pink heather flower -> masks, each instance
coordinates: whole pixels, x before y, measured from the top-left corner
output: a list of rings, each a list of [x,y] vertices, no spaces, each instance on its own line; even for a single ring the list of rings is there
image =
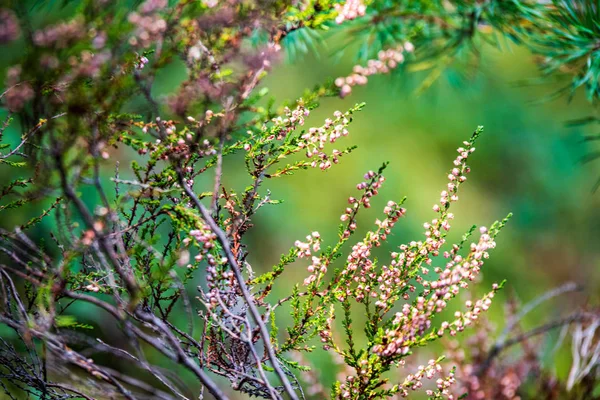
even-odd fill
[[[340,24],[347,20],[352,20],[365,15],[366,7],[362,0],[347,0],[343,5],[338,3],[334,5],[335,9],[338,13],[338,15],[335,20],[337,24]]]
[[[409,285],[410,277],[406,271],[421,271],[424,276],[418,276],[414,279],[424,287],[423,295],[419,297],[411,304],[404,304],[401,312],[396,313],[391,326],[385,333],[384,345],[376,345],[373,351],[383,357],[409,353],[410,344],[431,328],[432,316],[444,310],[450,299],[458,295],[460,289],[468,287],[468,282],[475,280],[480,271],[484,261],[488,256],[488,250],[495,247],[495,243],[485,228],[480,230],[481,234],[478,242],[471,244],[469,254],[464,258],[457,254],[459,247],[453,244],[451,252],[444,252],[444,256],[449,260],[444,268],[436,267],[437,279],[427,280],[428,269],[423,267],[423,263],[432,264],[431,256],[438,256],[441,246],[446,242],[440,230],[450,230],[450,225],[448,221],[455,216],[442,212],[439,217],[423,225],[426,230],[426,240],[422,242],[414,242],[400,246],[401,253],[393,252],[390,266],[383,266],[381,275],[375,275],[379,286],[375,306],[385,311],[391,309],[393,302],[389,300],[389,295],[399,287],[407,287],[411,293],[416,290],[415,285]],[[473,323],[481,312],[488,309],[499,285],[494,285],[492,291],[474,304],[470,301],[466,303],[467,311],[454,313],[456,319],[451,322],[442,322],[440,328],[434,331],[441,337],[447,330],[452,337]],[[419,377],[432,376],[432,371],[428,374],[423,368],[408,380],[412,389],[418,386]],[[441,193],[443,199],[456,196],[457,183],[449,192],[445,191]],[[440,380],[440,384],[445,388],[450,381]],[[441,212],[440,205],[434,205],[434,211]],[[361,261],[360,265],[369,265],[369,261]],[[369,281],[360,279],[356,282],[362,282],[366,285]],[[360,271],[360,267],[353,267],[352,271]],[[369,277],[369,271],[359,276]],[[345,275],[352,276],[350,271],[344,271]],[[380,221],[377,226],[387,227]],[[468,169],[462,161],[464,171]],[[409,299],[405,292],[404,298]]]
[[[318,167],[323,170],[328,170],[334,164],[338,163],[340,158],[344,153],[334,148],[331,154],[324,153],[324,150],[327,143],[334,143],[341,137],[349,135],[346,127],[350,121],[348,117],[351,114],[335,111],[333,119],[328,118],[324,121],[324,125],[318,128],[312,127],[302,134],[298,143],[298,147],[302,149],[306,149],[306,156],[311,159],[310,166],[314,168]],[[303,110],[292,111],[286,110],[286,114],[290,116],[290,119],[274,118],[273,121],[280,131],[280,135],[276,139],[282,139],[298,125],[304,124],[304,117],[308,111]],[[281,126],[285,128],[279,128]]]
[[[351,93],[352,89],[350,85],[346,84],[344,84],[341,88],[340,93],[340,97],[343,98],[347,96]]]
[[[302,242],[298,240],[294,244],[297,248],[299,252],[297,257],[301,258],[308,257],[312,255],[312,251],[316,252],[320,250],[320,245],[321,241],[320,234],[315,231],[306,237],[307,242]]]
[[[91,283],[85,287],[86,290],[91,291],[96,293],[99,292],[100,288],[97,283]]]
[[[7,9],[0,9],[0,44],[6,44],[18,38],[20,34],[20,29],[19,22],[14,13]]]
[[[369,76],[377,74],[384,74],[395,68],[405,60],[403,51],[408,51],[406,47],[400,46],[394,49],[390,49],[379,51],[377,59],[372,59],[367,61],[367,66],[365,67],[357,65],[353,68],[353,73],[346,77],[338,77],[334,82],[335,86],[340,88],[339,96],[343,98],[350,94],[353,86],[360,85],[365,85],[368,81]],[[412,44],[410,44],[409,48],[413,49]]]
[[[129,43],[133,46],[139,46],[147,48],[161,39],[167,28],[167,22],[157,12],[166,6],[166,0],[148,0],[140,6],[139,11],[130,13],[128,17],[129,22],[136,26],[136,29],[133,36],[129,38]]]

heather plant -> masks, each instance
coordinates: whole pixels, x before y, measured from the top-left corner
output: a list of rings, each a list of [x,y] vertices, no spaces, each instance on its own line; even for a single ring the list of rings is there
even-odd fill
[[[0,42],[27,47],[7,69],[2,101],[8,112],[0,131],[0,167],[7,178],[0,192],[0,212],[7,216],[14,210],[36,210],[36,214],[0,230],[0,278],[2,338],[0,342],[0,383],[8,397],[28,396],[49,399],[82,398],[226,398],[234,391],[260,398],[307,398],[373,399],[405,397],[414,392],[435,399],[477,395],[481,386],[451,345],[423,365],[415,365],[419,351],[477,324],[504,283],[491,285],[478,299],[471,290],[510,215],[485,227],[472,227],[457,244],[446,240],[454,218],[451,209],[470,170],[467,164],[484,129],[480,127],[458,148],[439,199],[432,207],[432,219],[423,225],[424,233],[384,256],[375,256],[406,212],[403,198],[387,202],[372,228],[358,238],[358,218],[383,189],[396,196],[397,188],[383,188],[386,164],[365,174],[341,214],[338,235],[330,238],[313,231],[296,241],[272,268],[250,264],[252,250],[245,238],[261,208],[279,203],[268,182],[311,168],[326,171],[352,156],[351,122],[366,104],[359,103],[318,122],[310,115],[324,97],[350,96],[354,86],[366,84],[371,76],[396,70],[420,50],[445,58],[489,24],[517,35],[516,20],[555,10],[537,2],[523,5],[494,2],[479,5],[348,1],[270,2],[148,0],[141,2],[82,1],[70,17],[37,28],[28,23],[28,7],[16,0],[0,10]],[[316,32],[349,28],[358,36],[374,18],[393,33],[372,48],[350,73],[306,90],[294,101],[278,104],[261,82],[285,51],[297,54],[312,43]],[[597,364],[597,351],[588,355],[598,325],[591,311],[556,325],[576,324],[573,353],[580,355],[567,384],[571,388],[588,377]],[[340,374],[331,388],[325,388],[311,369],[305,353],[321,352],[337,362]],[[77,320],[70,310],[80,304],[109,317],[119,340],[101,338],[96,327]],[[182,83],[166,96],[158,96],[153,86],[159,73],[176,62],[186,67]],[[245,187],[230,187],[223,171],[228,160],[242,162],[250,183]],[[53,219],[55,228],[44,241],[33,233],[41,221]],[[303,280],[291,283],[284,274],[297,266],[307,269]],[[6,132],[17,122],[23,132],[15,143]],[[364,327],[352,322],[358,312],[366,317]],[[276,287],[288,289],[286,298],[275,295]],[[127,371],[113,368],[116,359],[128,366]],[[468,10],[471,31],[463,29]],[[183,383],[180,370],[192,377]],[[404,17],[412,22],[397,26]]]

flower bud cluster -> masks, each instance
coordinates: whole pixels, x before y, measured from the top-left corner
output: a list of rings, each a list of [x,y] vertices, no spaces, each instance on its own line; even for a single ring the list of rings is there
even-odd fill
[[[284,108],[285,117],[279,116],[272,119],[271,121],[275,125],[272,131],[277,140],[282,140],[290,133],[294,131],[298,127],[304,125],[305,119],[310,114],[310,110],[300,103],[293,111],[287,107]]]
[[[213,8],[217,6],[218,4],[218,0],[203,0],[202,3],[202,4],[208,8]]]
[[[353,197],[348,198],[349,207],[346,208],[344,214],[339,218],[343,222],[349,222],[345,230],[344,229],[343,237],[347,238],[356,228],[356,223],[355,221],[356,215],[360,207],[369,208],[371,207],[370,200],[373,196],[377,195],[379,190],[386,178],[380,173],[375,173],[374,171],[370,171],[364,175],[364,181],[356,185],[357,190],[364,191],[359,200]],[[387,214],[386,210],[388,210],[390,202],[384,212]]]
[[[433,379],[436,375],[442,373],[442,367],[438,360],[432,359],[428,361],[427,365],[419,365],[416,373],[407,375],[404,381],[399,388],[399,394],[403,397],[407,397],[409,394],[408,389],[413,390],[417,390],[423,387],[423,379],[425,378],[429,380]],[[444,380],[440,378],[437,381]]]
[[[165,8],[167,4],[167,0],[147,0],[141,4],[137,12],[130,13],[128,17],[128,21],[137,27],[133,36],[129,38],[129,43],[133,46],[137,46],[147,48],[153,44],[161,40],[167,28],[167,23],[157,12]]]
[[[471,245],[471,253],[464,259],[458,254],[454,259],[447,263],[445,269],[438,268],[434,270],[440,275],[437,279],[430,282],[421,277],[420,281],[425,289],[422,295],[416,298],[413,304],[404,304],[401,312],[396,313],[391,328],[387,330],[383,341],[387,345],[377,345],[373,351],[382,356],[392,356],[396,354],[407,354],[411,345],[417,341],[431,326],[431,318],[445,309],[449,300],[457,296],[461,288],[468,288],[468,281],[473,281],[478,274],[484,259],[488,257],[487,250],[492,248],[496,245],[487,233],[482,233],[479,243]],[[494,293],[492,292],[474,304],[467,304],[471,309],[465,313],[457,312],[455,315],[456,319],[453,323],[443,322],[437,333],[441,337],[448,329],[451,335],[455,335],[457,331],[461,331],[479,317],[480,313],[489,309]],[[386,307],[389,302],[383,304],[380,299],[380,305]],[[481,232],[488,232],[483,228]],[[493,290],[497,290],[497,284]],[[399,278],[398,283],[403,281]]]
[[[450,222],[454,217],[453,213],[448,212],[451,202],[458,201],[458,190],[461,184],[466,181],[466,174],[470,173],[470,168],[466,164],[469,155],[475,151],[471,141],[464,141],[465,147],[456,149],[459,154],[453,162],[454,167],[448,176],[449,182],[447,185],[447,190],[442,191],[440,195],[440,203],[433,206],[433,210],[440,215],[424,225],[426,238],[424,242],[412,242],[408,245],[401,246],[403,253],[399,255],[398,264],[404,266],[407,272],[411,273],[419,266],[423,263],[430,265],[432,261],[431,256],[435,257],[439,255],[440,250],[445,243],[446,232],[450,230],[451,226]]]
[[[20,33],[20,29],[19,22],[15,14],[11,10],[5,9],[0,9],[0,45],[6,44],[11,42],[15,40],[19,37]]]
[[[43,29],[36,31],[33,36],[33,41],[36,46],[43,47],[53,47],[57,49],[64,49],[76,41],[82,39],[86,34],[84,26],[80,20],[75,19],[68,22],[64,22],[56,25],[49,26]]]
[[[159,132],[164,132],[166,139],[158,139],[153,143],[146,144],[138,149],[138,154],[143,155],[149,153],[154,157],[166,161],[170,159],[177,158],[189,159],[194,155],[200,157],[205,157],[215,155],[216,151],[215,146],[206,139],[199,143],[194,145],[195,153],[191,153],[192,145],[194,141],[195,132],[185,129],[180,132],[178,131],[175,121],[171,120],[162,120],[158,117],[156,123],[140,124],[141,130],[145,133],[155,130]]]
[[[458,386],[455,391],[469,393],[469,397],[478,400],[483,400],[487,398],[485,392],[481,386],[480,378],[474,373],[476,367],[466,358],[464,349],[457,340],[446,341],[444,348],[444,352],[449,362],[456,367],[456,374],[458,382]],[[483,319],[478,325],[477,333],[467,340],[467,344],[469,349],[469,354],[477,354],[482,351],[481,356],[485,356],[490,345],[488,342],[490,332],[485,329],[487,326]]]
[[[311,264],[306,268],[310,274],[304,281],[304,285],[308,285],[316,281],[327,272],[327,264],[329,263],[316,256],[312,256],[313,252],[317,252],[320,250],[321,238],[319,232],[312,232],[312,234],[306,237],[307,242],[296,241],[295,244],[298,250],[298,258],[306,258],[311,257]]]
[[[203,226],[199,229],[190,230],[189,234],[190,236],[184,239],[183,244],[188,245],[194,241],[196,245],[203,249],[209,250],[215,247],[215,241],[217,237],[215,233],[210,230],[207,226]],[[202,261],[202,255],[196,256],[196,261]]]
[[[404,53],[414,51],[414,47],[411,42],[406,42],[403,46],[401,45],[393,49],[383,50],[378,53],[378,58],[369,60],[366,67],[358,65],[354,66],[353,73],[346,77],[340,77],[336,79],[334,83],[340,90],[340,97],[344,98],[350,94],[353,86],[360,85],[365,85],[368,81],[368,77],[377,74],[385,74],[396,68],[398,65],[403,63],[405,59]]]
[[[445,378],[439,378],[436,380],[437,392],[435,392],[432,390],[427,390],[426,393],[429,396],[437,396],[436,398],[444,397],[450,400],[453,400],[457,398],[451,393],[450,388],[452,385],[456,383],[455,373],[451,371]]]
[[[252,150],[252,149],[271,142],[274,140],[281,140],[285,138],[299,127],[304,125],[305,119],[310,114],[310,110],[301,103],[294,109],[286,107],[284,109],[285,116],[278,116],[271,119],[272,126],[263,125],[261,129],[262,132],[269,132],[264,139],[260,139],[255,146],[250,143],[245,143],[243,149],[248,152]],[[248,131],[249,136],[253,134],[253,131]]]
[[[353,396],[357,393],[360,393],[363,379],[362,381],[360,375],[362,370],[357,370],[357,373],[359,376],[349,375],[346,378],[345,382],[341,383],[340,385],[341,399],[354,399],[358,397]],[[363,359],[361,362],[361,366],[368,366],[368,361]],[[365,373],[361,375],[366,375]],[[368,379],[367,377],[364,378]]]
[[[227,308],[233,307],[239,299],[238,288],[238,284],[233,271],[228,266],[228,259],[220,255],[218,250],[215,246],[217,242],[217,236],[208,229],[207,225],[198,229],[190,230],[190,235],[183,240],[184,245],[189,246],[192,244],[199,250],[191,264],[186,266],[190,269],[194,269],[198,268],[199,263],[203,261],[206,263],[206,272],[205,279],[208,290],[206,293],[201,287],[197,287],[201,293],[207,307],[212,308],[214,307]]]
[[[498,285],[494,284],[492,290],[480,299],[474,302],[468,300],[466,306],[467,310],[466,312],[456,311],[454,314],[455,320],[451,322],[445,321],[441,323],[437,333],[438,337],[444,335],[447,330],[451,336],[455,336],[458,332],[462,332],[467,327],[471,325],[478,320],[482,313],[488,310],[491,305],[493,297],[498,289]]]
[[[324,329],[319,330],[318,335],[319,333],[321,343],[325,344],[324,345],[324,350],[328,350],[332,347],[333,343],[332,331],[331,327],[333,322],[331,318],[328,318],[326,322],[326,328]]]
[[[202,118],[198,119],[198,120],[192,116],[187,116],[186,119],[191,125],[197,128],[199,128],[205,125],[210,124],[214,117],[221,117],[225,114],[221,113],[217,113],[216,115],[214,111],[210,109],[206,109]]]
[[[440,363],[441,360],[430,359],[426,365],[420,365],[415,373],[407,375],[403,383],[388,389],[388,393],[393,393],[397,394],[401,397],[408,397],[410,393],[409,390],[415,391],[423,387],[423,383],[424,379],[430,380],[434,379],[436,375],[439,376],[444,372]],[[342,399],[356,399],[354,395],[360,391],[363,387],[364,382],[367,381],[372,369],[370,364],[367,359],[362,359],[356,369],[356,376],[352,375],[345,376],[344,382],[340,384],[340,394]],[[438,379],[436,383],[438,386],[442,385],[446,386],[446,382],[454,382],[454,376],[451,372],[447,377]],[[433,392],[428,389],[428,393]]]
[[[340,138],[348,135],[347,127],[349,123],[350,112],[343,113],[339,111],[334,111],[334,119],[327,118],[323,126],[318,128],[311,128],[301,136],[298,146],[303,149],[306,149],[306,153],[307,157],[312,159],[311,166],[314,168],[318,166],[321,170],[328,170],[333,164],[337,164],[342,153],[341,151],[334,149],[331,155],[329,155],[323,151],[326,143],[334,143]]]
[[[207,258],[208,264],[215,266],[214,259],[209,253],[215,246],[217,238],[216,234],[210,230],[209,226],[203,225],[197,229],[189,230],[189,236],[183,239],[183,245],[187,247],[194,245],[199,250],[198,254],[194,258],[194,263],[197,264]],[[192,268],[192,263],[186,266]]]
[[[238,286],[233,271],[228,270],[223,267],[227,262],[226,258],[221,258],[219,262],[212,254],[207,254],[206,257],[207,262],[206,277],[207,284],[209,291],[207,294],[207,300],[212,306],[216,306],[220,301],[226,307],[230,307],[235,304],[237,297],[236,290],[232,290]]]
[[[138,59],[137,63],[135,64],[135,68],[139,70],[143,70],[147,63],[148,65],[149,60],[147,57],[143,56],[139,56]]]
[[[366,6],[362,0],[346,0],[343,4],[337,3],[333,6],[338,13],[338,14],[335,20],[336,24],[342,24],[344,21],[351,20],[364,16],[366,12]]]
[[[71,66],[74,71],[63,78],[63,83],[66,83],[78,77],[91,78],[98,78],[100,75],[101,69],[107,64],[111,57],[110,51],[106,50],[95,53],[86,50],[82,51],[78,61],[73,57],[71,60]]]
[[[97,293],[99,292],[101,288],[100,287],[96,282],[91,282],[91,283],[85,286],[85,289],[92,292]]]
[[[140,5],[139,10],[141,14],[149,14],[163,9],[168,6],[168,1],[166,0],[146,0]]]
[[[470,172],[470,168],[465,164],[469,156],[475,151],[470,142],[464,142],[466,148],[461,147],[456,150],[459,154],[453,162],[455,166],[448,176],[449,183],[447,185],[447,190],[442,191],[439,204],[434,205],[433,209],[437,212],[442,212],[449,207],[450,203],[458,200],[457,192],[459,185],[467,180],[466,175]]]
[[[386,292],[386,285],[378,285],[377,280],[379,272],[375,270],[375,266],[370,258],[373,247],[379,247],[382,241],[385,241],[391,230],[400,217],[404,216],[406,211],[393,201],[389,201],[384,209],[386,217],[383,221],[376,219],[377,230],[368,232],[363,241],[358,243],[352,247],[352,251],[347,259],[346,266],[341,273],[345,282],[354,283],[355,286],[348,285],[344,288],[345,292],[345,296],[352,296],[357,302],[363,302],[367,297],[376,298],[383,296],[382,298],[386,298],[389,294],[379,294],[380,291]]]
[[[306,242],[302,242],[298,240],[294,243],[295,246],[298,250],[298,257],[301,258],[310,257],[312,254],[312,252],[317,252],[320,250],[321,238],[319,232],[314,232],[310,233],[312,234],[306,236]]]
[[[26,103],[34,97],[34,91],[30,83],[25,81],[21,81],[21,76],[22,68],[19,66],[15,66],[8,69],[5,85],[8,88],[4,95],[4,100],[9,110],[15,112],[19,111],[24,107]]]

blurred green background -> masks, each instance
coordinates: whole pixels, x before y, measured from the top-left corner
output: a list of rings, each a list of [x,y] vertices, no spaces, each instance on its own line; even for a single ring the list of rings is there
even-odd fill
[[[600,231],[600,193],[594,193],[593,188],[600,176],[600,162],[582,163],[583,158],[597,151],[596,143],[584,141],[585,135],[597,134],[597,126],[567,126],[569,121],[594,115],[594,109],[579,95],[569,102],[563,97],[548,103],[541,100],[560,87],[550,83],[532,86],[519,84],[523,79],[539,77],[527,50],[508,46],[502,49],[483,48],[477,73],[466,76],[460,68],[447,70],[432,87],[420,94],[415,91],[425,75],[401,70],[391,75],[371,77],[366,87],[357,87],[347,99],[327,98],[311,115],[305,126],[318,126],[337,109],[344,111],[358,102],[367,102],[364,110],[358,113],[340,147],[356,144],[359,148],[327,172],[310,170],[266,183],[274,199],[284,200],[280,205],[264,207],[255,217],[255,227],[246,240],[250,251],[250,262],[255,270],[267,270],[299,239],[316,230],[323,236],[325,244],[334,243],[341,214],[365,172],[389,161],[384,187],[373,201],[373,207],[359,217],[359,234],[370,228],[388,200],[406,197],[407,217],[399,222],[386,245],[377,252],[382,256],[404,242],[423,238],[422,224],[435,216],[431,208],[445,187],[456,149],[479,124],[486,127],[470,163],[472,170],[468,182],[461,189],[460,201],[453,207],[456,218],[449,241],[457,240],[472,224],[487,225],[511,212],[515,215],[497,240],[498,245],[483,271],[483,282],[474,290],[482,294],[492,283],[507,279],[507,285],[490,312],[496,325],[503,325],[503,300],[512,295],[525,302],[564,282],[574,281],[585,285],[585,294],[567,296],[546,304],[527,318],[525,325],[531,327],[564,313],[590,299],[597,304],[600,285],[600,247],[597,243]],[[263,84],[279,102],[299,98],[304,90],[331,78],[347,75],[357,61],[350,52],[334,62],[335,39],[321,47],[319,54],[307,54],[277,65]],[[172,65],[160,73],[153,90],[159,97],[173,91],[185,77],[179,65]],[[296,263],[287,270],[272,296],[279,297],[289,295],[294,284],[303,280],[307,273],[303,263]],[[237,156],[225,163],[226,184],[241,191],[250,181]],[[317,352],[312,359],[327,385],[334,377],[331,361],[323,352]],[[14,213],[3,216],[0,225],[10,228],[24,218]],[[570,366],[566,351],[555,366],[563,377]],[[90,314],[86,306],[73,309],[85,321],[104,317]],[[48,219],[37,231],[42,237],[53,228],[53,219]],[[105,176],[107,186],[115,166],[107,162]],[[126,178],[127,157],[120,153],[122,175]],[[281,314],[278,321],[283,326],[289,321]],[[18,137],[19,129],[15,125],[10,134]]]

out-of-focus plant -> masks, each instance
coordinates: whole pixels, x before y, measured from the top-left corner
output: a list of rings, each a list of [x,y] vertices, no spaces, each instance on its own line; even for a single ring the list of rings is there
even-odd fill
[[[384,167],[367,173],[342,215],[338,238],[329,240],[314,232],[295,244],[268,273],[247,261],[252,249],[243,241],[255,214],[263,206],[279,203],[266,188],[269,181],[313,167],[326,171],[355,149],[351,146],[338,150],[332,144],[343,141],[359,104],[305,130],[305,122],[322,97],[350,94],[353,85],[366,83],[366,77],[396,68],[416,48],[409,40],[419,32],[432,32],[429,42],[445,50],[448,24],[462,20],[453,42],[471,36],[485,14],[499,26],[509,26],[515,17],[490,7],[464,21],[461,15],[475,6],[470,3],[407,5],[401,3],[348,1],[268,2],[147,0],[125,8],[121,2],[91,0],[80,2],[72,16],[46,26],[33,26],[27,14],[34,8],[21,1],[10,1],[0,12],[0,42],[21,45],[26,49],[8,68],[1,100],[9,112],[0,131],[0,167],[12,177],[0,191],[0,213],[42,203],[41,213],[0,232],[0,286],[3,326],[14,331],[13,339],[2,340],[0,383],[9,397],[21,393],[44,398],[196,398],[206,393],[224,400],[230,389],[263,398],[304,398],[304,387],[299,378],[310,371],[297,361],[303,352],[317,351],[316,343],[340,362],[345,372],[329,392],[333,398],[372,399],[405,396],[415,389],[433,398],[454,398],[455,371],[443,371],[441,355],[397,380],[390,371],[405,364],[416,350],[446,335],[453,336],[476,323],[502,285],[494,285],[478,300],[468,300],[448,321],[441,318],[453,299],[475,282],[505,220],[478,229],[479,237],[470,244],[474,226],[459,243],[447,245],[446,238],[454,215],[449,211],[469,171],[467,163],[482,128],[460,146],[439,201],[432,207],[435,217],[424,225],[424,237],[403,245],[383,261],[373,255],[405,211],[401,201],[389,201],[375,227],[346,251],[345,247],[357,230],[357,216],[382,189]],[[369,19],[400,21],[418,11],[424,24],[409,23],[364,66],[357,66],[350,75],[306,91],[299,100],[278,107],[259,84],[279,57],[283,46],[297,47],[315,31]],[[68,309],[79,302],[106,313],[125,340],[107,343],[98,338],[93,327],[77,321]],[[156,96],[153,85],[158,72],[177,62],[185,66],[184,81],[167,97]],[[229,188],[223,183],[224,157],[236,158],[244,160],[250,183],[246,188]],[[57,221],[50,242],[32,239],[30,229],[51,216]],[[293,285],[281,278],[290,264],[297,261],[308,265],[305,281]],[[131,368],[120,372],[93,358],[96,352],[124,360]],[[198,388],[187,388],[170,369],[175,364],[198,381]],[[15,116],[19,117],[22,134],[15,142],[5,134]],[[137,155],[129,168],[112,162],[120,152]],[[275,310],[288,310],[293,320],[288,327],[275,321]],[[368,317],[365,327],[353,326],[352,317],[358,310]],[[281,299],[272,295],[274,286],[290,287],[291,295]],[[105,166],[116,167],[110,186],[100,176]],[[187,290],[197,277],[206,278],[192,299]],[[177,308],[186,310],[187,322],[175,318]],[[340,268],[333,270],[334,262],[348,252]],[[427,387],[424,379],[438,377],[436,383]]]
[[[588,399],[597,398],[600,394],[598,382],[598,353],[600,346],[597,335],[598,321],[598,310],[582,308],[576,309],[570,314],[553,319],[533,328],[523,327],[523,318],[542,304],[556,297],[563,297],[577,291],[582,291],[583,287],[572,282],[568,282],[555,289],[549,291],[520,307],[513,299],[506,304],[506,326],[499,333],[486,317],[476,326],[476,332],[463,343],[453,340],[446,342],[447,355],[450,362],[456,366],[455,375],[457,382],[454,393],[462,394],[465,399],[508,399],[529,398],[560,399]],[[571,340],[572,356],[573,362],[567,380],[557,379],[556,372],[544,365],[549,362],[553,363],[556,352],[567,338]],[[551,331],[560,331],[557,341],[539,341]]]
[[[543,75],[553,79],[568,78],[571,82],[552,96],[567,94],[571,96],[580,88],[584,88],[588,101],[595,102],[598,98],[598,27],[600,23],[600,11],[597,4],[587,1],[544,1],[493,0],[485,1],[363,1],[367,6],[362,14],[352,13],[354,23],[338,27],[346,43],[340,51],[359,46],[358,57],[364,61],[383,50],[393,49],[408,41],[415,44],[418,52],[407,67],[410,71],[430,71],[421,83],[419,90],[427,89],[441,76],[445,69],[457,63],[464,67],[462,71],[468,73],[478,66],[481,45],[488,44],[502,50],[506,41],[525,46],[532,51]],[[337,22],[347,20],[338,16]]]

